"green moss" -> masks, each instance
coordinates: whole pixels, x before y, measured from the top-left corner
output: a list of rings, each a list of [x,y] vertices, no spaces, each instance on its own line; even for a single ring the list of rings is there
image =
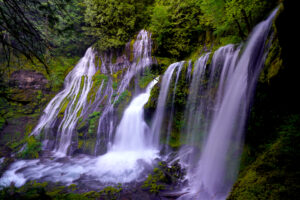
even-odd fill
[[[84,153],[92,155],[94,152],[96,144],[96,141],[95,136],[92,138],[90,137],[84,140],[83,143],[82,147],[80,148],[82,149]]]
[[[118,99],[114,102],[114,106],[115,106],[117,107],[120,103],[124,101],[128,102],[130,97],[131,97],[131,92],[127,90],[123,91],[125,92],[122,92]]]
[[[121,184],[120,184],[116,187],[114,187],[110,186],[106,187],[98,193],[106,200],[116,200],[120,198],[120,194],[122,190]]]
[[[41,142],[37,140],[34,136],[31,136],[26,139],[26,143],[27,143],[25,148],[22,152],[18,153],[18,157],[25,159],[35,159],[39,157],[39,153],[41,152],[41,148],[42,146]]]
[[[118,82],[121,77],[122,73],[123,75],[124,70],[125,70],[127,69],[122,69],[116,72],[117,73],[112,74],[112,77],[114,82]]]
[[[151,72],[152,71],[148,68],[147,67],[143,74],[138,83],[141,88],[145,88],[155,77],[155,75]]]
[[[152,110],[156,108],[158,98],[159,94],[160,88],[159,84],[156,84],[152,89],[150,95],[150,97],[147,103],[144,108],[147,109],[152,109]]]
[[[261,82],[265,82],[269,83],[271,79],[277,75],[282,68],[283,70],[281,55],[281,47],[280,47],[278,39],[276,37],[272,43],[268,53],[267,57],[265,61],[265,66],[261,73],[259,80]]]
[[[62,87],[64,83],[64,80],[67,74],[72,70],[76,63],[79,59],[79,57],[74,57],[70,58],[66,57],[59,57],[51,59],[49,63],[50,75],[49,80],[50,78],[52,89],[53,91],[58,92]]]
[[[0,130],[2,130],[4,126],[6,121],[5,120],[4,118],[0,117]]]
[[[81,107],[79,111],[77,113],[77,118],[81,116],[81,114],[83,107]]]
[[[134,58],[133,46],[135,42],[135,41],[133,38],[130,42],[130,54],[129,58],[130,62],[132,62]]]
[[[96,111],[94,112],[93,113],[89,115],[88,120],[89,118],[89,127],[88,132],[89,136],[94,136],[96,132],[97,128],[96,130],[98,124],[97,121],[99,118],[101,114],[101,113]]]
[[[101,68],[102,62],[101,57],[97,54],[95,57],[95,61],[96,67],[97,65],[100,69]],[[97,61],[98,61],[98,62],[97,63]]]
[[[81,79],[80,85],[80,89],[76,97],[75,102],[73,105],[73,109],[75,109],[79,100],[79,99],[81,96],[83,88],[85,83],[85,79],[88,78],[86,76],[82,76]]]
[[[108,81],[108,77],[105,75],[100,73],[102,72],[98,71],[97,71],[93,77],[92,80],[93,80],[93,84],[89,92],[87,97],[87,101],[93,103],[95,99],[96,95],[97,92],[103,81],[103,88],[105,88]]]
[[[116,90],[118,86],[118,83],[117,82],[113,82],[112,86],[114,90]]]
[[[161,190],[165,189],[165,185],[163,184],[158,183],[161,182],[165,182],[166,180],[166,178],[163,172],[163,171],[158,168],[154,168],[153,173],[154,174],[149,174],[147,178],[144,182],[142,186],[142,188],[147,189],[152,193],[158,194]]]
[[[78,139],[78,144],[77,148],[80,149],[84,146],[83,145],[84,141],[80,139]]]
[[[62,106],[58,114],[58,117],[62,118],[64,115],[64,113],[70,101],[68,98],[65,98],[63,101]]]
[[[156,71],[158,71],[158,74],[163,74],[163,73],[167,68],[169,66],[173,63],[177,61],[176,60],[165,57],[156,57],[157,61],[157,65],[158,63],[157,67],[160,68]]]
[[[258,199],[297,199],[299,196],[300,186],[298,181],[300,177],[299,170],[295,167],[298,160],[294,158],[299,158],[300,154],[299,154],[300,124],[300,115],[291,115],[280,126],[277,130],[278,139],[271,144],[268,144],[269,148],[263,153],[249,166],[242,171],[238,180],[235,184],[228,198],[229,200],[234,199]]]

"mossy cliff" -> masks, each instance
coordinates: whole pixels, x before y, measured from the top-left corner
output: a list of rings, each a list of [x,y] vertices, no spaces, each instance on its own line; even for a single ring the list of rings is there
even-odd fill
[[[36,124],[44,109],[47,104],[59,90],[61,90],[63,86],[64,78],[78,60],[78,57],[71,58],[57,57],[49,59],[48,62],[50,69],[50,74],[47,74],[43,65],[36,62],[32,62],[19,55],[11,58],[9,66],[4,62],[0,64],[1,74],[0,91],[1,95],[0,100],[0,157],[7,157],[8,161],[11,152],[18,152],[20,148],[25,144],[29,145],[25,148],[23,154],[18,155],[24,158],[36,158],[40,149],[39,139],[37,138],[29,137],[29,135]]]
[[[273,25],[273,31],[268,40],[270,47],[265,61],[265,65],[260,75],[249,116],[245,137],[245,144],[242,155],[238,179],[233,187],[228,199],[297,199],[299,195],[299,170],[296,162],[299,158],[299,143],[300,121],[299,98],[296,94],[298,90],[299,80],[299,71],[296,51],[292,51],[290,47],[294,46],[294,40],[298,37],[295,30],[291,30],[288,22],[295,20],[291,15],[297,7],[293,1],[285,0]],[[23,153],[16,155],[22,158],[38,158],[40,151],[40,143],[39,138],[28,137],[47,103],[62,87],[64,78],[79,58],[55,58],[48,61],[52,71],[50,75],[46,74],[42,67],[21,59],[11,63],[11,67],[2,74],[0,106],[0,157],[6,157],[0,170],[0,174],[14,158],[9,158],[10,153],[15,153],[26,143],[27,147]],[[88,97],[88,101],[91,105],[88,111],[80,110],[77,114],[79,119],[73,139],[73,145],[71,154],[94,154],[99,119],[103,113],[103,107],[109,100],[114,102],[116,121],[120,120],[124,110],[134,95],[136,87],[141,92],[151,80],[159,75],[161,76],[170,64],[176,61],[173,56],[156,58],[156,64],[149,69],[141,73],[131,81],[127,90],[120,94],[116,92],[125,71],[121,66],[125,63],[133,62],[133,47],[134,39],[124,49],[112,51],[108,60],[103,59],[103,55],[98,54],[95,62],[99,69],[104,62],[110,62],[115,66],[112,74],[103,74],[98,71],[93,78],[93,84]],[[160,192],[172,187],[185,173],[177,166],[167,166],[162,162],[148,177],[144,183],[136,186],[135,191],[124,192],[120,187],[108,187],[102,191],[90,192],[86,193],[75,186],[65,187],[40,185],[40,183],[29,183],[18,189],[13,186],[1,191],[0,198],[7,199],[13,197],[23,199],[29,198],[66,199],[117,199],[121,196],[129,199],[134,196],[145,199],[155,199]],[[236,37],[228,36],[224,37],[215,35],[211,29],[201,33],[192,46],[179,58],[185,58],[186,62],[183,67],[176,88],[170,140],[166,141],[168,129],[169,115],[164,118],[163,124],[161,144],[165,144],[176,152],[183,144],[180,135],[184,125],[184,111],[187,99],[190,81],[187,76],[188,60],[193,65],[198,57],[209,51],[213,52],[222,45],[237,41]],[[145,106],[145,117],[149,124],[156,108],[161,81],[152,88],[149,102]],[[175,74],[174,72],[167,99],[166,114],[171,112]],[[108,85],[114,90],[112,95],[97,99],[97,93],[100,87],[104,88]],[[62,106],[59,118],[62,118],[68,103],[67,99]],[[154,53],[160,56],[167,56],[162,53],[157,53],[158,50],[154,43]],[[104,147],[107,139],[103,135],[100,146]],[[98,155],[106,152],[105,147],[98,151]],[[208,65],[211,63],[212,53]],[[213,90],[210,95],[215,95]]]
[[[296,68],[297,64],[295,52],[289,49],[293,46],[294,40],[297,36],[291,33],[289,25],[285,22],[293,20],[292,14],[295,7],[295,2],[289,1],[284,1],[283,5],[280,9],[280,13],[276,19],[274,25],[274,39],[267,58],[265,67],[261,74],[257,87],[249,119],[244,151],[242,157],[239,177],[230,194],[228,199],[296,199],[299,197],[300,177],[299,168],[297,167],[297,160],[299,160],[299,142],[300,124],[299,95],[295,95],[299,84],[299,68]]]

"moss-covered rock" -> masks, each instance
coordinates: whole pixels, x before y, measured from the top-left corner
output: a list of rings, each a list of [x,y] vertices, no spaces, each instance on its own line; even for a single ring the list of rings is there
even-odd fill
[[[277,130],[276,133],[279,137],[274,143],[270,144],[266,151],[263,152],[248,168],[244,169],[238,180],[234,186],[228,200],[235,199],[295,199],[299,196],[300,186],[298,181],[300,177],[300,174],[296,163],[300,157],[299,150],[300,144],[299,146],[300,132],[300,115],[293,115],[288,117],[280,126]]]

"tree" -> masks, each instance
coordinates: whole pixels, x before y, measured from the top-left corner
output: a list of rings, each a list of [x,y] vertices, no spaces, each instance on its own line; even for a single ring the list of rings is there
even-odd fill
[[[1,47],[9,64],[11,50],[14,50],[25,55],[29,59],[36,58],[45,65],[47,73],[49,73],[46,63],[44,61],[43,56],[45,49],[49,49],[51,47],[51,43],[47,37],[48,27],[54,27],[58,20],[58,15],[64,13],[64,6],[71,0],[0,0],[0,39]]]
[[[160,56],[165,56],[178,58],[182,58],[190,53],[197,44],[199,35],[203,30],[201,23],[201,17],[202,15],[200,7],[200,2],[197,0],[168,0],[164,1],[158,1],[155,5],[151,18],[150,29],[153,32],[153,36],[156,42],[157,46],[156,53]]]
[[[140,13],[144,10],[140,7],[143,7],[143,3],[147,3],[150,1],[126,0],[85,0],[86,8],[85,17],[85,21],[88,25],[85,29],[87,34],[91,35],[97,39],[96,45],[99,50],[103,51],[107,50],[111,48],[118,48],[124,45],[132,36],[136,30],[136,28],[138,25],[138,21],[141,20]]]

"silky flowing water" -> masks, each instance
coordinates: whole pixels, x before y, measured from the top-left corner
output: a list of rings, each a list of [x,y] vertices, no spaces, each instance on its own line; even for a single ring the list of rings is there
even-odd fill
[[[189,91],[183,117],[184,124],[181,131],[181,140],[183,144],[176,157],[187,171],[185,179],[187,184],[178,194],[183,194],[179,199],[202,199],[206,200],[217,199],[224,200],[228,194],[237,176],[240,153],[243,147],[243,136],[247,115],[260,71],[263,65],[266,53],[266,42],[276,10],[266,20],[257,25],[249,37],[244,47],[233,45],[229,45],[219,48],[213,55],[206,53],[199,58],[193,65],[191,61],[186,65],[184,61],[171,64],[162,75],[159,82],[157,77],[144,89],[131,85],[145,69],[155,63],[155,59],[151,55],[151,34],[144,30],[139,33],[133,45],[129,48],[132,54],[130,59],[120,54],[113,63],[113,54],[108,52],[100,54],[89,48],[83,57],[65,79],[64,89],[53,98],[47,106],[31,135],[43,137],[43,152],[50,152],[48,156],[33,160],[20,160],[13,163],[0,179],[0,187],[9,186],[13,181],[18,187],[30,180],[60,182],[68,185],[74,183],[88,187],[101,185],[105,186],[120,183],[142,182],[157,163],[157,159],[162,159],[166,156],[161,152],[169,152],[169,143],[175,109],[174,105],[178,82],[184,68],[186,72],[186,81]],[[89,115],[95,112],[101,113],[97,122],[94,151],[90,155],[82,154],[73,155],[74,138],[79,120],[87,119]],[[144,119],[144,107],[150,99],[151,90],[158,84],[160,88],[156,107],[151,121],[147,123]],[[118,119],[116,104],[123,93],[132,86],[133,96]],[[90,100],[89,94],[94,82],[93,76],[97,73],[108,77],[102,80],[96,93],[94,101]],[[101,59],[101,64],[96,66],[97,59]],[[115,77],[119,78],[119,84],[115,83]],[[167,113],[168,102],[171,105]],[[211,63],[207,64],[211,55]],[[164,136],[165,144],[161,144]],[[118,75],[119,70],[123,72]]]

